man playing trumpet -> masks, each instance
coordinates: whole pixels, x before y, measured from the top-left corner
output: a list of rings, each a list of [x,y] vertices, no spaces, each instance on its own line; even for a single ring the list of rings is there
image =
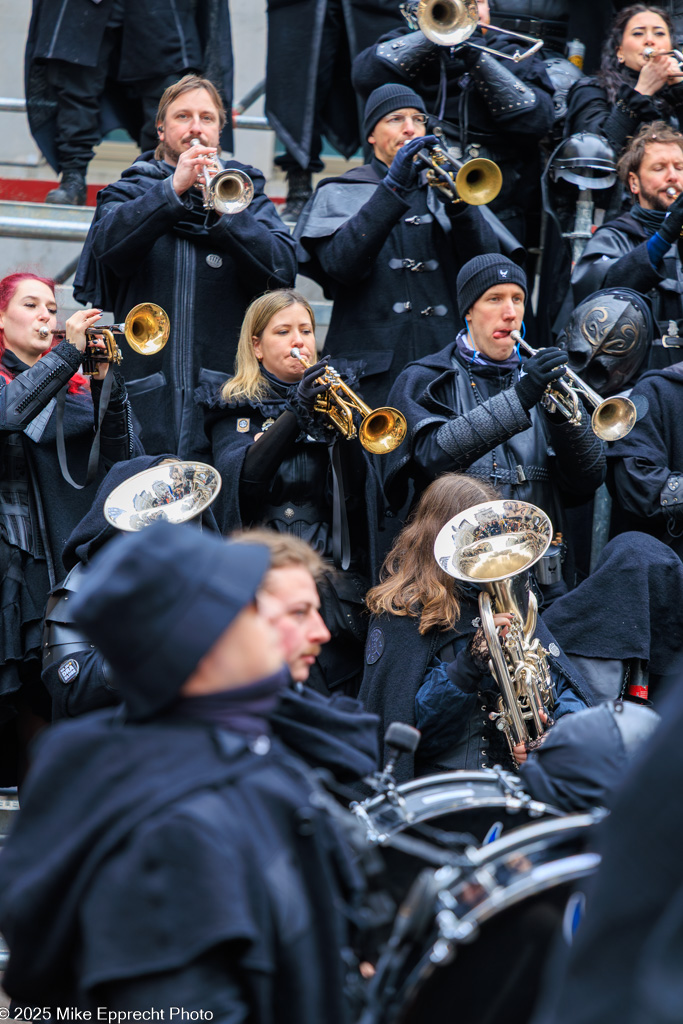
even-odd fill
[[[434,146],[435,136],[426,136],[427,117],[423,99],[406,85],[387,84],[371,92],[365,107],[363,131],[373,153],[369,164],[323,182],[301,215],[295,232],[306,253],[302,271],[320,282],[335,303],[324,349],[336,365],[340,356],[362,361],[360,393],[371,406],[384,405],[391,382],[407,363],[439,349],[453,338],[457,325],[453,300],[456,275],[460,266],[477,253],[498,251],[497,241],[478,210],[425,185],[423,172],[413,159],[420,149]]]
[[[147,358],[126,352],[124,369],[133,408],[141,427],[140,435],[148,455],[171,451],[187,458],[203,439],[201,415],[194,403],[194,388],[208,379],[218,385],[232,363],[241,321],[249,302],[266,288],[291,286],[296,272],[294,244],[264,191],[265,181],[260,171],[231,160],[238,170],[247,171],[255,186],[252,204],[233,216],[204,208],[205,170],[218,170],[217,146],[226,115],[220,97],[211,82],[190,74],[163,92],[157,116],[158,146],[154,154],[148,152],[98,195],[98,206],[76,276],[75,293],[78,300],[113,310],[118,321],[137,302],[153,300],[167,309],[172,323],[169,343],[164,352]]]

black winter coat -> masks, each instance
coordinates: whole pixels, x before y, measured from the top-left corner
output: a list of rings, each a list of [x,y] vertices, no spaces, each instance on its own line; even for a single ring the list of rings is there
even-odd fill
[[[179,78],[192,71],[206,75],[218,89],[227,111],[232,108],[232,83],[233,67],[229,0],[204,0],[198,4],[190,0],[171,0],[170,4],[157,0],[124,0],[125,13],[116,81],[121,83],[138,82],[145,79],[175,75]],[[31,132],[50,165],[58,171],[54,137],[56,102],[46,83],[44,64],[46,60],[56,60],[87,67],[96,67],[100,47],[113,6],[113,0],[34,0],[25,53],[25,89]],[[110,81],[103,97],[100,114],[102,136],[122,124],[136,138],[140,124],[129,96],[115,88]],[[232,124],[229,117],[220,137],[223,149],[232,151]]]
[[[565,126],[565,137],[580,132],[590,132],[603,135],[612,147],[618,157],[630,139],[642,125],[663,119],[669,122],[676,129],[683,121],[683,84],[664,89],[653,96],[642,95],[634,90],[638,75],[629,68],[622,67],[623,84],[619,87],[614,101],[610,102],[607,92],[599,80],[593,77],[580,79],[571,88],[567,98],[567,112]]]
[[[232,368],[244,311],[251,300],[265,290],[292,286],[296,272],[295,246],[264,190],[265,179],[259,170],[230,160],[229,165],[246,170],[255,183],[255,196],[249,208],[238,214],[219,217],[212,212],[206,219],[198,190],[179,199],[172,187],[172,167],[146,154],[125,171],[120,180],[99,192],[97,211],[84,247],[75,282],[75,296],[80,300],[113,309],[118,322],[138,302],[153,301],[161,305],[170,317],[171,331],[168,343],[160,354],[144,357],[126,349],[124,367],[131,401],[145,449],[151,454],[172,451],[187,459],[203,442],[202,416],[194,402],[194,390],[200,381],[222,382]]]
[[[52,727],[42,738],[22,798],[22,820],[3,852],[0,880],[0,923],[12,953],[4,983],[15,1000],[83,1009],[181,1006],[187,1011],[212,1011],[216,1020],[257,1020],[263,1024],[346,1024],[350,1016],[343,992],[347,924],[342,910],[354,893],[356,878],[343,841],[318,800],[316,784],[301,762],[264,737],[257,743],[226,729],[170,716],[143,726],[126,724],[118,712],[104,711]]]
[[[683,557],[683,436],[680,411],[683,398],[683,362],[669,368],[645,374],[634,387],[632,395],[647,400],[648,414],[642,417],[627,436],[611,445],[608,455],[618,502],[630,516],[629,526],[633,529],[641,529],[672,546],[679,555]]]
[[[455,282],[460,266],[478,254],[499,251],[497,240],[475,207],[441,203],[426,186],[415,187],[404,199],[380,183],[389,169],[374,157],[371,164],[321,183],[299,218],[295,234],[307,254],[300,270],[324,285],[326,295],[335,300],[324,349],[334,365],[339,355],[363,363],[361,391],[364,399],[372,406],[384,404],[391,385],[406,363],[438,350],[454,338],[458,322],[455,304]]]
[[[651,302],[654,316],[659,325],[660,334],[667,333],[668,320],[680,321],[683,317],[683,269],[678,245],[672,246],[656,269],[650,260],[646,244],[655,229],[644,226],[630,211],[600,227],[589,241],[572,274],[572,292],[575,305],[598,290],[611,287],[628,287],[648,296]],[[677,362],[683,357],[683,347],[664,347],[653,343],[643,368],[659,369]]]
[[[441,351],[407,367],[390,392],[389,402],[402,410],[408,422],[409,439],[385,460],[385,490],[392,506],[400,507],[405,497],[408,477],[413,479],[419,491],[443,472],[458,471],[477,476],[498,487],[503,496],[537,504],[548,513],[556,530],[561,530],[563,504],[576,504],[590,497],[605,478],[604,444],[593,433],[585,410],[579,427],[571,427],[565,419],[555,422],[537,406],[528,414],[521,405],[514,388],[520,370],[502,372],[495,367],[471,365],[476,394],[454,344]],[[456,436],[450,441],[440,432],[445,423],[453,423]]]
[[[351,83],[351,63],[356,55],[392,28],[404,22],[394,0],[267,0],[268,26],[266,92],[266,113],[279,138],[304,168],[308,164],[313,133],[321,130],[334,147],[348,159],[360,146],[358,100]],[[310,70],[331,65],[333,86],[319,112],[318,79]]]

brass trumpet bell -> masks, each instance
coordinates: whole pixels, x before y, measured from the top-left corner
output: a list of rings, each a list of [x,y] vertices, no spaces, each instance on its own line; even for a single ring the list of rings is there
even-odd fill
[[[115,325],[115,329],[120,327],[129,345],[133,350],[142,355],[150,355],[158,353],[167,343],[170,331],[170,320],[164,309],[155,303],[145,302],[133,307],[127,315],[123,325]]]
[[[379,407],[364,417],[360,425],[358,432],[359,441],[366,450],[375,454],[383,454],[395,450],[403,441],[407,433],[407,422],[404,416],[398,409],[391,407]]]
[[[415,13],[422,31],[427,38],[442,46],[454,46],[462,43],[470,37],[476,28],[478,20],[478,10],[476,0],[421,0],[417,5]]]
[[[500,168],[495,162],[485,158],[475,158],[464,163],[460,168],[455,179],[455,187],[460,198],[468,205],[486,205],[493,201],[498,195],[502,187],[503,177]]]

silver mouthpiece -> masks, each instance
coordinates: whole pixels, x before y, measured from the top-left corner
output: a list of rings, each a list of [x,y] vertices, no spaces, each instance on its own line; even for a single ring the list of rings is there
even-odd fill
[[[656,51],[653,47],[646,47],[642,50],[644,59],[650,59]]]
[[[40,338],[46,338],[49,336],[50,332],[49,328],[42,324],[38,331]]]
[[[675,197],[679,195],[679,190],[671,186],[666,189],[666,194],[669,196]]]
[[[294,358],[299,359],[301,358],[301,353],[298,347],[292,347],[290,351],[290,355]]]

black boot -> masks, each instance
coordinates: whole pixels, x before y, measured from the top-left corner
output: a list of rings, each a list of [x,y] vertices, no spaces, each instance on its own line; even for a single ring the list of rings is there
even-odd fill
[[[86,197],[86,183],[84,173],[74,170],[68,170],[63,173],[58,187],[48,192],[45,202],[54,204],[67,205],[85,205]]]
[[[312,186],[311,173],[307,170],[296,167],[287,172],[288,193],[282,216],[285,220],[296,222],[302,210],[312,193]]]

